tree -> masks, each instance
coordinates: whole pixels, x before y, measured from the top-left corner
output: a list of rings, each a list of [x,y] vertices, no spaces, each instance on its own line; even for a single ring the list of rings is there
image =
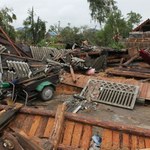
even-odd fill
[[[141,22],[142,16],[138,13],[132,12],[132,11],[128,13],[127,14],[127,21],[129,29],[130,30],[132,30],[134,26],[139,24]]]
[[[44,39],[46,31],[46,22],[41,20],[40,17],[37,17],[37,21],[35,21],[35,18],[34,9],[32,8],[33,9],[28,11],[29,16],[25,19],[23,23],[24,27],[24,34],[25,34],[24,36],[25,40],[29,40],[28,41],[30,40],[32,44],[36,44],[42,40],[43,39]]]
[[[80,44],[83,39],[83,36],[80,32],[80,28],[75,27],[71,28],[72,27],[68,26],[64,28],[63,28],[60,33],[62,40],[65,44],[71,43],[69,44],[71,44],[75,43]]]
[[[115,4],[117,3],[113,0],[86,0],[88,1],[90,5],[89,6],[91,11],[91,15],[93,19],[99,22],[100,24],[104,23],[111,13],[112,11],[117,9],[117,6]]]
[[[9,36],[13,39],[15,39],[15,30],[13,26],[10,24],[14,23],[12,22],[17,19],[15,14],[13,13],[13,9],[11,9],[6,7],[0,10],[0,25]]]
[[[121,48],[122,46],[120,42],[119,41],[120,38],[125,38],[129,36],[129,32],[131,32],[133,28],[134,25],[139,23],[141,19],[141,15],[134,12],[131,12],[126,15],[129,17],[125,18],[122,14],[121,12],[118,8],[118,10],[113,11],[109,16],[103,28],[98,32],[97,37],[99,37],[99,44],[103,46],[109,46],[115,48]]]

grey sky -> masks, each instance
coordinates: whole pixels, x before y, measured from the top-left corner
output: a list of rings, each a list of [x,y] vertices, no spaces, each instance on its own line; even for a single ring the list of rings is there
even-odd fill
[[[87,0],[0,0],[0,8],[7,6],[7,7],[15,9],[14,10],[14,12],[17,16],[17,21],[14,22],[15,27],[19,27],[23,25],[22,24],[23,20],[27,17],[27,10],[32,8],[32,5],[34,8],[37,16],[40,16],[43,20],[47,21],[47,27],[51,26],[49,25],[57,24],[59,20],[60,21],[62,26],[66,26],[68,24],[66,23],[71,23],[72,26],[80,26],[87,25],[90,27],[95,27],[97,24],[93,21],[92,20],[90,16],[89,3],[88,5]],[[150,1],[148,0],[116,0],[118,4],[119,9],[122,11],[123,15],[124,15],[132,10],[139,13],[143,16],[143,20],[149,18],[149,11]]]

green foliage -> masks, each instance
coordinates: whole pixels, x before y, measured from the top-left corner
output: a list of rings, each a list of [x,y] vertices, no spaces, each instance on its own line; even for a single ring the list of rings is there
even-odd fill
[[[132,12],[131,10],[131,12],[127,14],[127,20],[128,26],[130,30],[133,29],[134,26],[139,24],[141,22],[142,16],[138,13]]]
[[[31,44],[35,44],[35,45],[41,41],[41,40],[45,38],[46,28],[46,22],[41,20],[38,16],[37,21],[35,21],[35,18],[34,9],[32,8],[33,9],[28,11],[29,16],[24,20],[23,24],[24,26],[23,37],[26,42],[29,42],[30,40]]]
[[[11,9],[6,7],[0,10],[0,25],[3,29],[11,38],[15,40],[15,30],[13,26],[10,24],[12,24],[15,19],[16,21],[16,16],[13,12],[13,9]]]
[[[111,13],[112,11],[117,9],[117,6],[115,4],[117,3],[113,0],[86,0],[88,1],[90,5],[89,6],[91,11],[91,15],[93,19],[98,21],[100,24],[106,21],[106,20]]]
[[[109,17],[104,26],[103,29],[98,32],[97,35],[99,39],[99,45],[112,47],[113,48],[123,48],[123,45],[118,41],[120,40],[124,38],[128,37],[129,33],[132,29],[134,25],[139,23],[141,18],[141,16],[140,15],[133,12],[132,13],[128,13],[128,15],[127,19],[123,17],[121,11],[119,10],[115,10],[117,11],[113,11],[109,16]],[[118,40],[117,42],[115,38],[117,36],[118,36]],[[133,15],[136,19],[136,20],[133,19]]]
[[[70,28],[72,27],[68,26],[64,28],[63,28],[60,33],[62,40],[62,42],[67,43],[65,44],[70,43],[75,43],[80,44],[83,39],[83,35],[80,33],[80,29],[76,27]]]

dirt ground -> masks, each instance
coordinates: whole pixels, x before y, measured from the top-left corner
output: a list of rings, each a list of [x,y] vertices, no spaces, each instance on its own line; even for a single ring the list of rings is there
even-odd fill
[[[145,105],[136,103],[136,104],[133,110],[130,110],[122,108],[112,106],[104,104],[99,103],[96,108],[96,110],[93,109],[81,110],[77,113],[79,114],[83,114],[90,117],[101,120],[106,121],[110,121],[117,122],[129,125],[135,125],[139,127],[150,129],[150,105]],[[73,96],[69,95],[55,95],[51,101],[46,102],[36,101],[32,102],[32,104],[33,106],[30,107],[39,107],[45,109],[52,110],[56,110],[57,106]]]

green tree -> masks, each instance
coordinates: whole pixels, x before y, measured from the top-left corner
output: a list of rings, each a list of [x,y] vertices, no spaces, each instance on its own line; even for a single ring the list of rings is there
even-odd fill
[[[45,38],[46,28],[46,22],[41,20],[40,17],[37,17],[37,21],[35,21],[35,18],[34,9],[32,8],[33,9],[28,11],[29,16],[25,19],[23,23],[24,27],[24,36],[25,40],[30,41],[31,41],[32,44],[36,44],[41,41],[41,40]]]
[[[72,27],[68,26],[64,28],[63,28],[60,33],[62,40],[65,44],[70,43],[75,43],[80,44],[83,39],[83,36],[80,31],[80,28],[75,27],[71,28]]]
[[[122,46],[119,41],[119,38],[124,38],[128,37],[130,31],[131,32],[132,30],[134,25],[138,24],[139,23],[141,19],[141,15],[134,12],[131,12],[127,14],[128,17],[126,18],[123,16],[120,10],[115,10],[117,11],[113,11],[109,16],[103,28],[103,29],[98,32],[97,36],[99,39],[99,44],[105,46],[109,46],[115,48],[121,48]],[[117,38],[118,38],[118,41],[114,39]]]
[[[15,39],[15,30],[13,26],[12,25],[13,21],[17,19],[15,14],[13,13],[13,9],[11,9],[6,7],[0,10],[0,25],[7,34],[13,39]]]
[[[89,7],[91,11],[91,15],[94,20],[96,20],[101,24],[106,21],[107,17],[108,18],[112,11],[117,9],[117,6],[115,4],[117,3],[113,0],[87,0],[89,3],[90,4]]]
[[[128,13],[127,12],[127,17],[126,21],[127,19],[127,25],[128,23],[129,30],[132,30],[134,26],[139,24],[141,22],[142,16],[138,13],[132,11]]]

